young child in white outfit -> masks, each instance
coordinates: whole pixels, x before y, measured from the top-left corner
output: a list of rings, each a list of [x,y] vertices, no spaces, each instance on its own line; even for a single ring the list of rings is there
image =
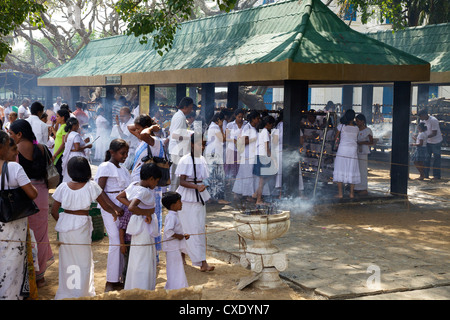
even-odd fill
[[[178,215],[182,208],[181,195],[176,192],[166,192],[163,196],[162,203],[169,211],[165,218],[163,240],[162,248],[166,253],[166,267],[167,281],[165,287],[166,290],[177,289],[188,287],[188,284],[184,268],[182,253],[186,253],[186,240],[189,239],[189,235],[183,233],[183,229],[180,221]]]
[[[113,215],[113,219],[117,219],[117,213],[104,199],[105,195],[99,185],[91,179],[91,171],[90,166],[86,158],[80,156],[69,159],[68,165],[68,173],[73,181],[60,183],[53,195],[54,200],[51,213],[55,220],[57,221],[55,229],[59,234],[59,239],[61,242],[59,249],[59,286],[54,299],[75,298],[95,295],[94,280],[94,270],[93,257],[91,247],[92,240],[91,235],[93,230],[92,219],[89,215],[90,206],[92,202],[96,201],[108,212]],[[58,210],[62,207],[65,210],[59,214]]]
[[[158,221],[155,212],[155,198],[152,190],[156,187],[162,175],[160,169],[154,164],[144,163],[141,168],[140,175],[141,180],[136,182],[132,182],[126,189],[117,196],[117,200],[126,205],[132,214],[125,233],[131,234],[131,244],[125,283],[124,290],[137,288],[147,290],[154,290],[156,285],[156,251],[154,238],[159,236],[158,227]]]

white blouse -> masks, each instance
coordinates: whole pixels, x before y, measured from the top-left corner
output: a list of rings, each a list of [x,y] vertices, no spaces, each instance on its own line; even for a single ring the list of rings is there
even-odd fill
[[[179,176],[185,175],[188,182],[194,182],[194,168],[191,154],[189,152],[180,159],[176,169],[175,174]],[[202,181],[209,177],[208,166],[206,160],[203,156],[195,158],[196,177],[198,182]],[[195,189],[185,187],[180,185],[176,191],[182,196],[182,201],[189,202],[197,202],[196,192]],[[210,199],[210,194],[206,189],[200,193],[201,197],[205,202]]]
[[[61,203],[61,208],[74,211],[79,210],[89,210],[92,202],[96,201],[102,191],[99,185],[95,182],[91,180],[86,183],[83,187],[77,190],[74,190],[69,187],[66,182],[60,184],[55,191],[52,197],[57,201]],[[58,220],[55,226],[55,230],[58,232],[67,232],[79,229],[87,223],[90,223],[90,229],[92,232],[92,220],[90,216],[69,214],[67,213],[61,212]]]
[[[144,209],[151,209],[155,208],[155,198],[154,193],[151,189],[141,186],[139,181],[135,181],[130,184],[125,190],[126,195],[127,199],[131,202],[134,198],[140,200],[140,204],[138,206],[139,208]]]
[[[91,180],[86,183],[83,187],[77,190],[71,189],[66,182],[61,183],[56,189],[53,195],[53,199],[61,203],[61,207],[67,210],[75,211],[80,210],[89,210],[92,202],[95,202],[96,200],[102,192],[102,190],[96,182]]]
[[[102,177],[107,177],[106,184],[103,190],[107,193],[112,192],[123,191],[128,187],[131,182],[131,177],[129,171],[125,168],[121,166],[119,168],[115,166],[112,162],[109,161],[101,163],[98,167],[97,172],[94,180],[98,183],[99,179]]]
[[[140,200],[139,208],[144,209],[151,209],[155,208],[155,199],[153,191],[150,189],[139,185],[139,182],[132,182],[125,190],[127,199],[131,202],[132,200],[136,199]],[[126,232],[131,235],[137,235],[141,233],[145,230],[153,237],[159,237],[158,225],[158,221],[157,217],[154,212],[151,216],[152,220],[150,224],[145,222],[146,217],[142,215],[132,215],[128,224]]]
[[[30,181],[23,168],[19,163],[15,162],[8,162],[8,178],[7,180],[5,176],[5,186],[4,184],[5,189],[15,189],[26,185],[31,182]],[[1,179],[0,182],[1,184]]]
[[[173,237],[174,234],[184,234],[182,226],[178,216],[178,212],[169,210],[165,218],[163,239],[162,248],[164,252],[172,251],[181,250],[186,248],[186,242],[185,238],[179,240]]]
[[[359,131],[357,141],[360,142],[368,142],[369,140],[369,135],[372,136],[373,136],[372,130],[368,127],[367,127],[364,129]],[[358,154],[370,154],[370,150],[369,145],[358,145]]]

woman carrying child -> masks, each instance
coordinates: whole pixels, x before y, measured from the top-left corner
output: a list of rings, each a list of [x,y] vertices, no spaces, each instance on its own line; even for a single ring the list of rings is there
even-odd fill
[[[208,166],[205,159],[202,155],[203,149],[203,139],[201,135],[194,133],[190,137],[191,152],[183,156],[179,161],[175,174],[180,175],[180,185],[176,191],[181,195],[182,207],[179,216],[184,232],[191,234],[190,238],[186,241],[187,251],[193,266],[199,266],[202,272],[214,270],[214,266],[210,266],[206,261],[206,237],[205,230],[206,210],[205,203],[211,198],[202,181],[208,178]]]
[[[57,222],[55,228],[59,235],[60,244],[59,251],[59,286],[54,299],[75,298],[95,295],[94,280],[94,267],[91,247],[93,226],[89,211],[92,202],[96,201],[116,219],[118,213],[105,201],[106,196],[98,184],[91,179],[91,168],[86,158],[79,156],[70,159],[67,165],[67,170],[72,181],[60,183],[53,195],[54,202],[52,206],[51,214]],[[61,208],[65,209],[62,213],[57,212]]]
[[[154,164],[145,163],[141,166],[140,175],[141,181],[133,182],[122,192],[118,194],[117,199],[123,204],[127,206],[132,215],[128,223],[126,233],[131,234],[131,242],[124,290],[137,288],[147,290],[154,290],[156,285],[156,257],[155,238],[159,236],[158,225],[158,220],[155,214],[155,198],[152,190],[157,186],[162,174],[159,168]]]
[[[106,152],[105,158],[105,162],[99,165],[95,178],[95,180],[106,194],[111,207],[121,214],[123,213],[122,204],[116,198],[119,193],[126,189],[131,182],[130,172],[122,165],[125,161],[127,157],[129,148],[127,142],[122,139],[114,139],[110,144],[109,148]],[[107,270],[105,292],[120,288],[121,266],[119,224],[119,219],[115,220],[107,211],[101,208],[101,212],[103,220],[108,236],[110,246],[109,247],[107,265]]]

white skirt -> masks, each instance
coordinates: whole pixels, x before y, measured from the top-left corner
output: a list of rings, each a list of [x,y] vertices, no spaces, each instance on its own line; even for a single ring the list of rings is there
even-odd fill
[[[56,300],[67,298],[74,298],[91,296],[95,296],[94,279],[94,268],[93,257],[91,248],[92,220],[90,216],[85,216],[69,214],[62,212],[54,229],[59,232],[59,241],[62,243],[59,249],[59,286],[55,296]],[[72,244],[81,244],[79,245],[70,245]]]
[[[151,234],[150,225],[146,224],[143,216],[132,215],[127,228],[127,233],[132,235],[127,271],[124,289],[128,290],[137,288],[147,290],[154,290],[156,285],[156,252],[154,235]],[[151,223],[156,222],[154,218]]]
[[[191,235],[189,239],[186,242],[186,250],[194,266],[201,266],[201,262],[206,260],[206,238],[205,231],[206,207],[200,203],[194,202],[186,202],[182,201],[182,209],[178,214],[184,233]]]
[[[0,222],[0,240],[10,240],[13,242],[0,241],[0,300],[21,300],[24,298],[20,294],[24,276],[24,264],[26,260],[26,250],[24,250],[27,238],[27,218],[23,218],[6,223]]]
[[[351,184],[357,184],[361,182],[358,161],[358,157],[356,149],[340,146],[337,153],[334,165],[333,180],[335,182],[339,182]]]
[[[358,158],[360,175],[361,182],[360,183],[355,185],[355,190],[367,190],[368,188],[368,154],[358,154]]]
[[[253,171],[253,164],[249,164],[241,163],[233,186],[232,192],[244,196],[251,196],[256,192]]]

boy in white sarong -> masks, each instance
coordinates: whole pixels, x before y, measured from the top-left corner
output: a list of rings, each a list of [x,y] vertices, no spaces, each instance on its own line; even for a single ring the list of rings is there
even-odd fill
[[[186,253],[186,241],[191,236],[183,233],[183,229],[180,221],[178,215],[182,208],[181,195],[176,192],[168,192],[163,195],[162,203],[169,211],[165,218],[163,241],[162,248],[166,253],[166,267],[167,281],[165,287],[166,290],[175,289],[179,289],[188,287],[188,284],[184,268],[184,264],[181,252]]]
[[[162,175],[160,169],[154,164],[145,163],[141,168],[140,177],[141,181],[133,182],[123,191],[117,197],[118,201],[127,206],[132,215],[129,221],[126,232],[131,235],[131,243],[124,290],[137,288],[147,290],[154,290],[156,285],[156,251],[154,238],[159,236],[158,225],[158,221],[155,212],[155,198],[152,190],[156,187]]]

